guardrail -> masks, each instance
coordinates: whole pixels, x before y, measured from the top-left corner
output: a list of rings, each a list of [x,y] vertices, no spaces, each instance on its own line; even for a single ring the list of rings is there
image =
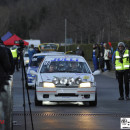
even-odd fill
[[[13,77],[12,75],[10,80],[8,80],[9,85],[6,85],[4,86],[5,92],[0,92],[0,130],[11,130],[12,128],[12,121],[13,117],[12,115],[13,109],[12,111],[13,107],[13,103],[12,88],[13,81]]]

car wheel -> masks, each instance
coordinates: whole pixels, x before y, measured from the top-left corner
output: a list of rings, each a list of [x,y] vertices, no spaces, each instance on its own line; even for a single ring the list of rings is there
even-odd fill
[[[97,92],[95,95],[95,101],[89,101],[89,105],[92,106],[97,106]]]
[[[42,106],[42,101],[38,101],[37,99],[36,92],[35,90],[35,100],[34,98],[35,102],[35,106]]]

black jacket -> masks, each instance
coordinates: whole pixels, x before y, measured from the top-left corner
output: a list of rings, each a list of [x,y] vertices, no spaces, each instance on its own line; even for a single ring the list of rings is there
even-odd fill
[[[8,53],[7,50],[7,48],[5,46],[1,45],[0,46],[0,88],[5,84],[9,77],[8,76],[8,75],[10,71],[11,66]]]
[[[14,73],[15,69],[14,60],[10,49],[8,48],[6,48],[8,53],[10,63],[11,67],[8,74],[11,75]]]

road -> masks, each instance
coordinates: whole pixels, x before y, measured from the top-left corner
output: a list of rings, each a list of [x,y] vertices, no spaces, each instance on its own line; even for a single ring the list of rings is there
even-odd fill
[[[58,104],[53,102],[53,103],[46,102],[43,106],[35,106],[34,103],[34,90],[30,88],[29,92],[31,103],[32,114],[34,127],[35,130],[54,129],[62,129],[66,130],[66,129],[70,130],[75,129],[80,130],[78,129],[93,130],[119,130],[120,128],[120,118],[123,117],[130,117],[130,101],[120,101],[118,100],[119,96],[118,88],[118,84],[114,74],[115,73],[107,72],[102,73],[102,74],[95,76],[97,87],[98,102],[97,107],[90,107],[89,105],[85,106],[80,102],[76,103],[66,103]],[[23,92],[21,80],[21,72],[15,72],[14,76],[13,89],[13,119],[14,123],[13,128],[15,130],[21,130],[25,129],[24,127],[23,98]],[[26,112],[27,130],[31,130],[30,114],[29,113],[28,103],[27,94],[26,96]]]

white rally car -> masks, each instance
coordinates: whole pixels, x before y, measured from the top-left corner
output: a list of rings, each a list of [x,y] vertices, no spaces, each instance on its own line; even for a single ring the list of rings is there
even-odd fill
[[[91,106],[96,106],[97,104],[97,97],[96,84],[91,70],[85,59],[81,56],[73,55],[58,55],[56,56],[46,56],[44,60],[39,68],[37,72],[33,71],[30,72],[35,75],[36,75],[35,90],[35,105],[42,105],[42,102],[47,101],[52,101],[59,102],[63,101],[78,102],[82,102],[86,105],[88,101]]]

